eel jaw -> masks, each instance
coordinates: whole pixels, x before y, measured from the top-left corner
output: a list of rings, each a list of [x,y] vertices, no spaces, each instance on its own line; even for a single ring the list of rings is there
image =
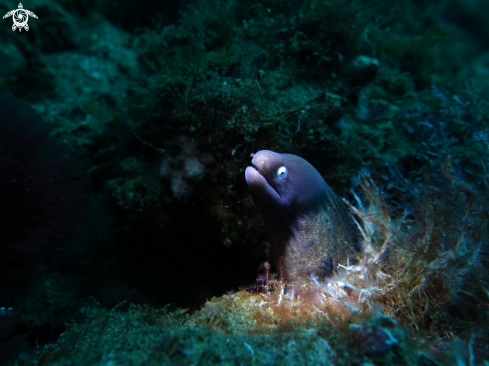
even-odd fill
[[[252,195],[253,204],[258,207],[263,209],[266,207],[275,206],[281,203],[281,197],[265,177],[260,169],[253,164],[253,166],[246,167],[245,176],[247,183]]]

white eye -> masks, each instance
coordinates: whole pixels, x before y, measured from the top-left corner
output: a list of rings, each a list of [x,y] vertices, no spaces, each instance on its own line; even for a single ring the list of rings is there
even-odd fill
[[[288,171],[286,167],[284,166],[280,166],[282,167],[278,168],[277,173],[278,178],[282,180],[286,178],[288,173]]]

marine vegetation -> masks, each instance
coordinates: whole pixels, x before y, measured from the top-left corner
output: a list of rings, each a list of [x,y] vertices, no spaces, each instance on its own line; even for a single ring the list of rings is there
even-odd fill
[[[69,360],[78,364],[114,362],[124,364],[166,365],[178,363],[284,365],[351,365],[362,364],[389,365],[479,365],[489,358],[487,346],[489,338],[488,274],[484,269],[488,266],[487,196],[488,182],[485,170],[489,153],[489,137],[486,132],[473,134],[472,146],[461,150],[449,144],[446,149],[409,172],[390,167],[392,176],[390,187],[380,188],[373,173],[364,168],[357,174],[351,192],[353,201],[343,200],[350,210],[361,240],[361,249],[335,268],[325,279],[312,272],[308,278],[291,281],[279,273],[272,273],[269,263],[264,263],[264,272],[255,283],[244,287],[240,291],[211,299],[197,312],[190,314],[183,310],[172,312],[122,303],[110,311],[94,306],[84,307],[57,344],[38,348],[36,357],[55,365],[63,365]],[[480,173],[472,183],[458,167],[460,161],[478,168]]]
[[[332,244],[342,249],[340,236],[329,236],[315,225],[309,226],[303,220],[317,221],[314,216],[315,208],[304,219],[304,210],[300,211],[292,198],[290,206],[278,206],[303,184],[313,191],[312,178],[303,174],[290,181],[276,182],[272,175],[278,169],[289,168],[292,179],[298,164],[288,156],[265,151],[258,153],[252,160],[266,180],[250,181],[253,167],[247,177],[254,200],[264,215],[272,241],[277,229],[273,224],[280,221],[279,217],[269,218],[265,216],[285,210],[284,215],[299,212],[299,223],[291,222],[291,228],[280,227],[284,235],[295,237],[282,249],[283,261],[278,266],[280,276],[278,280],[265,276],[259,286],[265,289],[264,294],[275,293],[275,298],[268,301],[290,312],[289,321],[301,314],[295,307],[307,308],[309,312],[317,311],[326,315],[340,311],[362,312],[380,305],[384,313],[436,338],[455,338],[474,331],[481,344],[487,341],[487,332],[478,332],[478,326],[487,322],[488,277],[484,269],[488,263],[487,204],[487,176],[485,172],[489,150],[488,135],[484,132],[474,135],[473,142],[481,148],[482,159],[472,161],[479,166],[482,180],[475,184],[469,183],[453,165],[453,154],[449,147],[437,159],[431,158],[426,166],[409,174],[419,174],[417,181],[412,181],[410,176],[404,176],[398,188],[402,202],[395,207],[390,203],[389,194],[378,188],[369,170],[363,169],[355,178],[356,187],[351,190],[356,203],[345,202],[352,212],[354,221],[361,236],[361,251],[350,251],[348,256],[334,256],[334,269],[324,278],[322,267],[314,263],[317,253],[312,259],[309,250],[321,252],[323,244],[309,233],[315,229]],[[290,252],[302,252],[303,261],[294,260]],[[273,188],[282,198],[277,202],[272,202]],[[310,273],[308,281],[295,273]],[[303,235],[298,230],[303,227],[307,234],[297,246]],[[268,182],[274,187],[267,190]],[[306,179],[303,183],[298,177]]]
[[[198,0],[181,2],[84,0],[31,0],[27,7],[40,17],[27,32],[12,32],[10,22],[1,24],[0,80],[18,97],[28,100],[53,128],[50,137],[45,127],[18,136],[30,140],[43,135],[32,152],[45,185],[51,160],[43,161],[42,147],[52,136],[87,167],[92,186],[86,191],[93,203],[81,240],[69,250],[55,251],[67,257],[46,256],[43,267],[36,260],[44,253],[43,240],[66,214],[39,224],[43,231],[30,248],[15,245],[15,260],[37,276],[30,293],[18,301],[24,310],[12,342],[22,346],[21,333],[29,333],[30,346],[15,362],[20,365],[34,364],[170,364],[421,365],[488,365],[488,245],[487,241],[489,100],[487,0],[386,1],[382,0]],[[296,155],[309,162],[331,189],[341,222],[349,221],[348,230],[329,225],[340,237],[355,237],[355,251],[337,245],[297,275],[281,266],[275,239],[255,206],[245,179],[250,153],[266,150]],[[48,208],[49,194],[59,199],[75,182],[69,180],[53,189],[41,186],[18,193],[27,209]],[[15,307],[0,314],[0,337],[13,328],[2,319],[18,321],[20,311]],[[23,229],[8,216],[20,205],[7,206],[2,231]],[[1,266],[10,248],[0,238]],[[23,273],[10,289],[25,289]],[[47,216],[39,214],[21,221],[33,224]],[[4,14],[17,6],[1,2],[0,9]],[[15,265],[6,270],[9,280],[17,273]],[[56,248],[67,236],[49,242]],[[25,237],[34,238],[33,231],[25,230]],[[22,260],[33,251],[32,262]],[[8,179],[1,184],[19,184]],[[328,254],[338,248],[338,257]],[[8,129],[0,138],[16,131]]]

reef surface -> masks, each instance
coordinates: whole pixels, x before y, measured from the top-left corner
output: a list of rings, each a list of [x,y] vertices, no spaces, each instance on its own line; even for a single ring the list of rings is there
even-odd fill
[[[22,309],[21,320],[10,335],[0,334],[2,342],[27,333],[28,347],[10,364],[282,364],[391,365],[396,358],[403,364],[485,365],[488,356],[488,191],[489,137],[487,24],[488,2],[473,0],[400,1],[253,1],[182,1],[169,4],[151,0],[111,2],[104,0],[31,0],[23,5],[39,17],[29,17],[29,31],[12,30],[12,18],[1,19],[0,84],[33,107],[52,128],[51,135],[67,154],[80,161],[76,174],[92,183],[83,190],[88,207],[71,246],[41,252],[40,274],[28,285],[29,292],[7,300],[4,272],[0,273],[0,307]],[[244,176],[250,153],[265,149],[302,156],[315,167],[355,219],[360,249],[348,260],[338,261],[331,276],[310,276],[300,286],[284,279],[273,260],[272,248],[263,223],[252,203]],[[1,2],[2,15],[19,6],[15,3]]]

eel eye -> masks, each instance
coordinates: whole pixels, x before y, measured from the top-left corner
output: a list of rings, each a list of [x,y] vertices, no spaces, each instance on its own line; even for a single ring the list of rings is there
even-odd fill
[[[277,177],[282,180],[286,178],[288,173],[288,171],[286,167],[285,166],[281,166],[277,171]]]

